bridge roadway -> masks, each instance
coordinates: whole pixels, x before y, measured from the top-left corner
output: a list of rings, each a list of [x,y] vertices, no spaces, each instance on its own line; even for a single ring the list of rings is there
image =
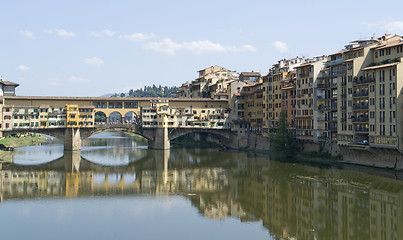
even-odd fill
[[[80,150],[82,140],[98,133],[109,131],[121,131],[134,133],[148,139],[148,147],[151,149],[170,149],[170,141],[181,136],[193,133],[201,134],[205,134],[219,140],[222,145],[231,148],[238,149],[243,147],[241,139],[238,132],[231,131],[230,129],[213,129],[197,127],[184,127],[180,128],[158,127],[143,127],[137,124],[97,124],[92,128],[61,128],[23,129],[3,132],[4,136],[10,135],[22,132],[34,132],[44,134],[55,137],[59,139],[64,139],[64,150]]]

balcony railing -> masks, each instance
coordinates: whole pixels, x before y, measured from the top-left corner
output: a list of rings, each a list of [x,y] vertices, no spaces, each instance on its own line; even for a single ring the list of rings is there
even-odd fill
[[[329,87],[329,85],[325,84],[318,84],[317,87],[319,89],[325,89]]]
[[[328,128],[330,131],[337,131],[337,126],[332,126]]]
[[[357,86],[358,85],[364,85],[375,82],[375,78],[372,77],[374,76],[370,76],[366,77],[367,78],[360,76],[362,77],[353,80],[353,85]]]
[[[335,59],[337,60],[332,60],[330,63],[330,65],[334,65],[342,63],[344,61],[341,59]]]
[[[368,109],[368,104],[361,104],[357,105],[353,105],[353,110],[364,110]]]
[[[369,132],[369,128],[365,127],[358,126],[355,128],[355,132],[364,133],[368,133]]]
[[[364,91],[361,91],[353,93],[353,98],[368,97],[368,90]]]
[[[352,122],[359,123],[368,122],[368,117],[366,116],[362,117],[360,117],[354,118],[353,117]]]

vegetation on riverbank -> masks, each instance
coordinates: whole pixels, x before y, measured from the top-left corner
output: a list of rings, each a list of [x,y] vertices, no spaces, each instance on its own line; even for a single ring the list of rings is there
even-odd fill
[[[217,143],[208,141],[198,141],[191,138],[185,136],[181,136],[171,141],[171,146],[189,148],[217,148],[221,147],[221,145]]]
[[[47,137],[43,135],[42,135],[32,134],[34,135],[29,135],[17,137],[6,137],[0,140],[0,144],[2,144],[7,147],[18,148],[16,147],[30,146],[35,145],[39,143],[45,142],[47,139]]]
[[[287,121],[287,114],[285,111],[281,111],[278,123],[278,128],[276,132],[269,135],[270,151],[273,152],[275,156],[281,159],[290,160],[295,160],[301,148],[295,136],[292,131],[290,131],[288,122]]]

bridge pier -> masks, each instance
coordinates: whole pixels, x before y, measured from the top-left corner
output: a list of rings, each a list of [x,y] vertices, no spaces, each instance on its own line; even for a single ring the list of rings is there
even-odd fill
[[[81,150],[81,139],[80,128],[67,128],[65,129],[64,140],[64,149],[67,150],[75,151],[77,150]]]
[[[74,151],[70,151],[66,150],[68,151],[64,151],[64,157],[63,155],[64,160],[65,172],[79,172],[80,168],[81,158],[81,152],[80,150]]]
[[[151,139],[148,140],[148,148],[150,149],[154,149],[165,150],[170,149],[170,141],[168,137],[168,129],[167,127],[163,127],[161,128],[156,128],[155,132],[155,136]]]

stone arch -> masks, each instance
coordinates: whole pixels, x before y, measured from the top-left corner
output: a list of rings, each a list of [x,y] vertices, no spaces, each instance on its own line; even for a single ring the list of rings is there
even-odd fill
[[[121,124],[123,119],[121,113],[120,113],[116,111],[112,112],[111,112],[108,117],[108,123],[111,124]]]
[[[174,129],[172,130],[171,130],[168,137],[170,141],[182,136],[184,136],[190,134],[197,133],[208,134],[215,137],[218,141],[219,139],[220,144],[226,146],[230,145],[231,142],[233,137],[229,131],[225,130],[221,130],[203,129]]]
[[[142,127],[134,124],[109,124],[105,125],[98,125],[93,129],[82,129],[81,136],[82,139],[85,139],[99,133],[111,131],[119,131],[130,132],[140,136],[143,137],[148,140],[153,139],[153,134],[151,133],[146,134],[148,133],[145,131],[141,131],[140,128]]]
[[[107,118],[106,114],[102,111],[96,111],[95,114],[95,118],[94,120],[95,124],[102,124],[102,123],[106,124],[107,122]]]
[[[136,113],[132,111],[128,111],[124,116],[123,121],[124,119],[124,123],[133,124],[135,124],[139,122],[139,119]]]

